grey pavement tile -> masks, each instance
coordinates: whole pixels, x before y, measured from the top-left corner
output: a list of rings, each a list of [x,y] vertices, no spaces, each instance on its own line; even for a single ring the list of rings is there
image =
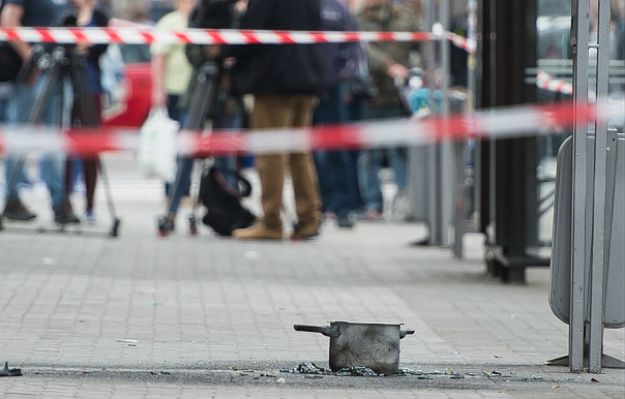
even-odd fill
[[[27,234],[9,229],[0,235],[0,354],[13,365],[25,367],[50,366],[54,367],[210,369],[214,364],[249,365],[256,363],[292,364],[302,361],[327,362],[328,338],[293,331],[294,323],[324,324],[332,320],[401,322],[418,333],[401,341],[401,363],[416,368],[429,365],[488,365],[494,367],[533,367],[536,373],[550,374],[541,367],[546,360],[567,353],[567,327],[551,313],[548,303],[549,275],[548,269],[529,269],[527,286],[502,285],[484,275],[479,237],[467,237],[469,261],[454,261],[448,250],[410,247],[406,244],[425,232],[424,226],[413,224],[360,224],[351,232],[340,231],[328,224],[319,240],[308,243],[241,243],[215,237],[204,229],[199,237],[187,237],[182,219],[179,232],[167,239],[159,239],[154,232],[154,217],[162,208],[160,183],[143,181],[123,166],[114,166],[113,187],[123,219],[122,237],[117,240],[91,235]],[[54,380],[41,380],[29,388],[19,381],[0,385],[0,396],[15,395],[84,395],[90,393],[106,398],[158,396],[183,397],[284,397],[330,397],[331,390],[288,390],[283,387],[214,387],[154,386],[116,382],[108,384],[70,382],[66,387]],[[488,390],[395,392],[395,397],[530,397],[537,392],[522,388],[500,394]],[[544,397],[567,395],[614,397],[613,385],[624,378],[608,374],[611,385],[603,391],[585,382],[543,392]],[[617,357],[625,358],[625,337],[623,329],[605,331],[605,352]],[[27,201],[40,212],[45,225],[45,200],[26,192]],[[97,227],[106,230],[105,208],[101,200],[97,208],[103,214]],[[341,392],[352,397],[368,397],[366,392],[351,390]]]

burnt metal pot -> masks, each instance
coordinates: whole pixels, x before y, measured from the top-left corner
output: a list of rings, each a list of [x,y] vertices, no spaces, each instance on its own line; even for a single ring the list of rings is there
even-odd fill
[[[401,330],[401,324],[387,324],[355,323],[336,321],[327,326],[293,325],[296,331],[320,333],[330,338],[329,355],[329,364],[332,371],[338,371],[345,368],[354,367],[368,367],[378,374],[393,375],[398,371],[400,355],[400,340],[409,334],[414,334],[415,330]]]

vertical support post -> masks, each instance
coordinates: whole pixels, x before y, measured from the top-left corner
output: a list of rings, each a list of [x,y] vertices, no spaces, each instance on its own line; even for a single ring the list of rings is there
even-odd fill
[[[589,372],[594,373],[600,373],[602,366],[604,315],[604,266],[606,258],[605,243],[607,157],[607,142],[608,128],[606,120],[596,121],[595,128],[594,202],[593,222],[592,260],[590,286],[590,319],[588,356],[589,360]],[[597,65],[596,69],[597,85],[596,89],[598,102],[607,98],[608,90],[609,58],[609,44],[610,0],[599,0]]]
[[[426,154],[427,208],[428,240],[428,244],[433,245],[440,245],[441,241],[440,232],[440,209],[438,163],[438,144],[429,144],[426,149]],[[434,82],[434,78],[436,71],[436,59],[437,54],[434,42],[424,42],[425,58],[430,94],[430,109],[435,110],[434,97],[434,93],[436,89]],[[436,5],[435,1],[431,0],[427,2],[427,26],[431,31],[436,20]]]
[[[582,371],[584,366],[584,352],[585,296],[584,289],[585,285],[586,255],[586,208],[587,166],[587,123],[578,121],[575,126],[573,138],[573,184],[572,207],[572,259],[569,334],[569,367],[572,372]],[[573,52],[574,80],[574,96],[575,106],[586,103],[588,99],[588,72],[589,16],[589,0],[573,0],[573,20],[571,42]]]
[[[455,180],[454,155],[452,143],[449,141],[445,141],[440,144],[440,154],[439,166],[441,173],[440,189],[441,191],[441,212],[440,221],[441,245],[448,246],[450,242],[449,228],[453,219],[453,199],[455,195]],[[442,93],[441,106],[441,116],[445,118],[450,115],[449,96],[450,52],[450,41],[445,39],[440,41],[441,72],[441,89]],[[450,5],[449,0],[440,0],[439,20],[445,32],[448,32],[450,27]]]

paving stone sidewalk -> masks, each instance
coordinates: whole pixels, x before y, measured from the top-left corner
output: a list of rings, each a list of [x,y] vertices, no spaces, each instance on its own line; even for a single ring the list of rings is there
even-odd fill
[[[468,237],[468,261],[454,261],[447,249],[409,247],[408,243],[425,235],[424,227],[416,224],[360,223],[354,231],[340,231],[327,222],[320,240],[303,243],[242,243],[215,237],[204,229],[199,237],[187,237],[182,219],[177,234],[167,239],[157,238],[154,229],[155,216],[162,207],[161,185],[141,180],[121,162],[112,166],[113,188],[123,220],[122,237],[116,240],[97,234],[108,229],[104,204],[99,203],[99,224],[83,228],[83,234],[41,234],[31,229],[50,226],[42,192],[26,192],[43,219],[28,230],[11,224],[0,236],[0,360],[8,360],[11,366],[22,367],[26,377],[0,379],[0,397],[180,397],[337,397],[452,398],[599,397],[622,398],[625,393],[624,371],[607,370],[592,383],[590,375],[571,375],[563,368],[543,368],[545,361],[567,353],[567,327],[551,313],[548,303],[549,275],[548,269],[530,269],[527,285],[505,285],[484,275],[479,236]],[[279,375],[279,369],[306,361],[327,364],[328,338],[292,330],[293,323],[322,324],[334,320],[374,322],[402,322],[417,332],[402,341],[402,366],[431,373],[441,371],[443,376],[429,380],[409,379],[325,378],[316,380],[290,375]],[[605,352],[621,359],[625,357],[624,330],[605,330]],[[446,370],[459,370],[467,376],[460,382],[443,377]],[[504,379],[486,375],[493,371],[503,372]],[[254,379],[263,371],[277,377]],[[240,375],[249,368],[253,375]]]

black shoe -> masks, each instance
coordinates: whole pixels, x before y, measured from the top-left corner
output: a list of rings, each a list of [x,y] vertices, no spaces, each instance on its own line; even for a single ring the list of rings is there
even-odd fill
[[[67,202],[54,209],[54,219],[55,223],[63,225],[74,224],[80,224],[80,220],[74,213],[69,202]]]
[[[347,215],[343,215],[345,216],[338,216],[337,219],[337,226],[342,229],[350,229],[354,228],[354,223],[351,218]]]
[[[167,236],[173,232],[175,231],[175,219],[172,217],[168,216],[158,217],[158,231],[159,235],[163,237]]]
[[[5,207],[3,215],[8,219],[18,221],[31,221],[35,219],[37,215],[29,211],[21,201],[17,198],[8,200],[8,201]]]

